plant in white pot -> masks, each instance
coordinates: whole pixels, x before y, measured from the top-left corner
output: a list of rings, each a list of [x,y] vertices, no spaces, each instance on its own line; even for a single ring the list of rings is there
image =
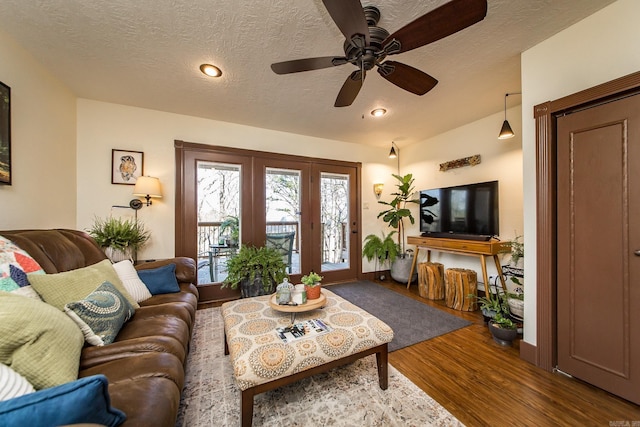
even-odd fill
[[[388,223],[388,226],[397,230],[398,234],[398,245],[400,250],[396,259],[391,264],[390,274],[393,279],[402,283],[409,283],[417,278],[417,272],[413,277],[409,278],[409,273],[413,259],[411,254],[412,250],[405,250],[405,227],[404,220],[407,219],[414,225],[415,220],[408,206],[409,203],[419,204],[419,200],[411,198],[416,189],[413,187],[414,179],[411,173],[403,176],[393,174],[392,176],[398,181],[396,185],[397,191],[390,194],[395,197],[390,202],[382,201],[377,202],[389,207],[387,209],[379,213],[377,217]]]
[[[144,226],[140,221],[110,217],[106,219],[95,218],[93,225],[89,233],[103,250],[109,259],[113,262],[121,261],[126,259],[135,260],[136,252],[143,247],[150,238],[150,232],[145,230]]]

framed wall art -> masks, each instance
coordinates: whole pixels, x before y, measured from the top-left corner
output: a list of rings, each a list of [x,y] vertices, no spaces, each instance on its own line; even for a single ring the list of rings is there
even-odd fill
[[[11,108],[10,99],[10,87],[1,82],[0,83],[0,184],[11,185],[11,116],[10,112]]]
[[[143,176],[143,152],[116,149],[112,149],[112,172],[111,183],[113,184],[134,185],[138,177]]]

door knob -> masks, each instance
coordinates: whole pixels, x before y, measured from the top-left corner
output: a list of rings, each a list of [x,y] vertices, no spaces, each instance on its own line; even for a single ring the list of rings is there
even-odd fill
[[[635,256],[640,256],[640,250],[635,250],[634,253]]]

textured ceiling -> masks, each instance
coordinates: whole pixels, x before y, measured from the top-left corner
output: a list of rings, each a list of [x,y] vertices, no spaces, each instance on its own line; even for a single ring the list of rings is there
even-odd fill
[[[438,79],[440,84],[422,97],[401,90],[373,72],[369,73],[360,94],[350,107],[336,108],[332,105],[345,79],[355,68],[349,64],[333,68],[286,75],[275,75],[270,68],[271,63],[307,57],[341,55],[344,38],[319,0],[0,0],[0,29],[15,39],[79,97],[170,112],[331,139],[382,146],[394,140],[402,147],[502,110],[504,93],[520,91],[520,53],[613,2],[609,0],[488,0],[488,16],[479,23],[447,38],[391,58],[422,70]],[[380,9],[382,16],[378,25],[392,32],[447,1],[443,0],[362,0],[363,5],[373,4]],[[206,77],[197,69],[201,63],[212,63],[223,69],[223,76],[217,80]],[[368,114],[374,107],[385,107],[389,112],[383,119],[375,119]],[[517,105],[521,100],[509,96],[509,106]]]

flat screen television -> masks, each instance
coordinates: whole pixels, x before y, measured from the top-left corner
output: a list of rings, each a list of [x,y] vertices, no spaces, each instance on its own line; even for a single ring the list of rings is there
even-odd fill
[[[420,230],[423,237],[440,237],[476,240],[487,240],[499,234],[499,194],[498,181],[491,181],[457,186],[424,190],[420,191]]]

